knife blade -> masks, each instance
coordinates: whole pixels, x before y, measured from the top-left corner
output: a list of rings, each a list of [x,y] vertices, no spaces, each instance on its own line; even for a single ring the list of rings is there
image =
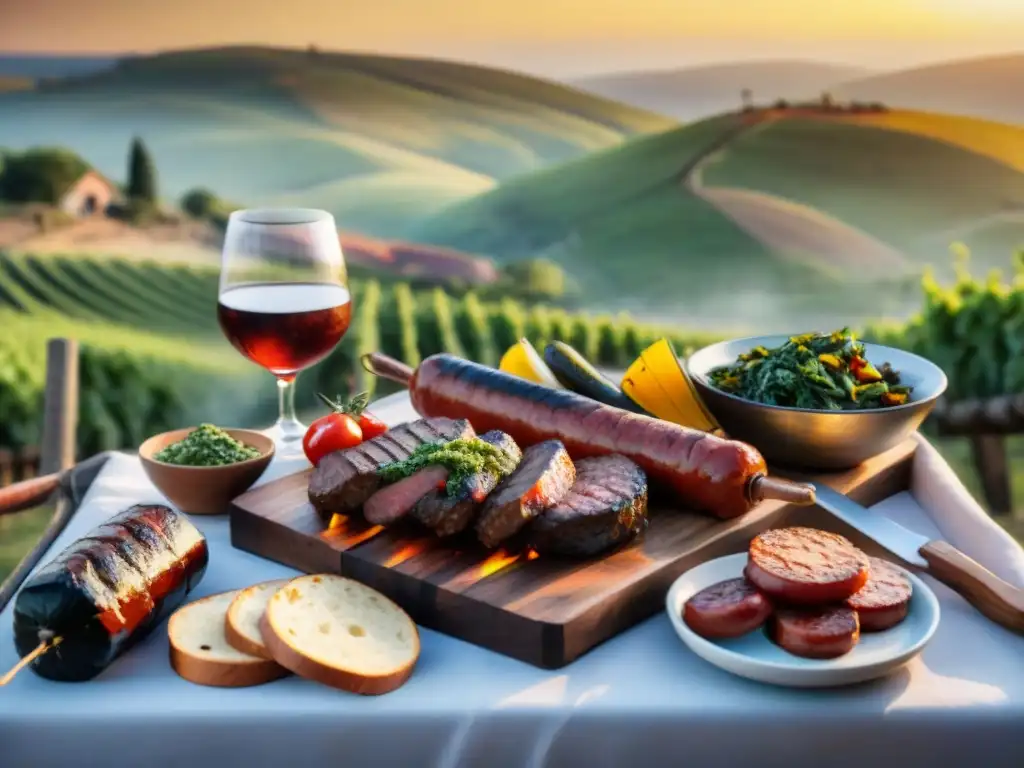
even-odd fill
[[[909,564],[924,569],[928,568],[928,563],[920,554],[921,547],[929,543],[929,538],[913,532],[884,516],[866,508],[844,495],[822,484],[815,484],[815,492],[817,504]]]
[[[932,540],[913,532],[824,485],[816,485],[815,492],[818,506],[834,515],[913,567],[919,568],[959,594],[990,620],[1014,632],[1024,635],[1024,589],[1004,581],[980,564],[947,542],[940,540]]]

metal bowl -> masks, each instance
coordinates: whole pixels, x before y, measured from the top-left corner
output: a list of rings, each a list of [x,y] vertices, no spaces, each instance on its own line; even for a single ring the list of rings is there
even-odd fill
[[[685,361],[685,367],[700,396],[729,437],[749,443],[757,448],[769,462],[794,468],[835,470],[848,469],[903,442],[921,425],[947,387],[947,377],[938,366],[919,356],[891,347],[865,343],[865,357],[878,367],[888,361],[901,376],[901,383],[913,387],[909,401],[903,405],[855,411],[832,411],[765,405],[723,392],[711,386],[707,374],[715,368],[735,363],[738,356],[760,345],[769,348],[777,347],[789,340],[787,334],[744,338],[712,345],[699,350]]]

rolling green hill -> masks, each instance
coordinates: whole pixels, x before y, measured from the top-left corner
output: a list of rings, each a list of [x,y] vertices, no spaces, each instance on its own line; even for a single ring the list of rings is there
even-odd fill
[[[749,323],[779,309],[774,297],[787,295],[795,313],[806,298],[827,287],[834,288],[843,271],[816,254],[775,252],[683,181],[735,131],[744,129],[743,117],[724,115],[652,136],[638,138],[625,145],[506,182],[496,189],[452,206],[426,222],[413,235],[423,241],[444,244],[506,260],[542,255],[560,262],[579,282],[594,304],[628,306],[687,320],[700,314],[706,322]]]
[[[741,306],[751,298],[757,313],[775,296],[809,303],[815,294],[835,294],[839,282],[874,274],[892,277],[879,311],[901,313],[905,274],[929,263],[951,263],[941,233],[965,231],[1024,202],[1024,177],[1019,146],[1024,134],[1018,127],[957,117],[898,111],[876,114],[837,113],[817,116],[804,110],[762,112],[724,115],[674,129],[519,178],[441,211],[416,230],[414,237],[507,260],[542,254],[561,262],[599,303],[624,299],[676,313],[682,308],[705,307],[702,298],[721,307],[733,296]],[[996,236],[977,236],[979,264],[1006,264],[1005,226]]]
[[[873,127],[910,134],[953,145],[962,149],[979,154],[1024,172],[1024,126],[959,115],[900,109],[878,112],[819,114],[816,119],[860,127]]]
[[[701,197],[781,258],[789,258],[791,262],[820,272],[831,273],[838,279],[851,274],[878,277],[907,272],[907,263],[901,254],[883,243],[833,217],[807,206],[761,192],[744,189],[699,187],[698,191]]]
[[[263,48],[226,48],[174,52],[126,60],[111,70],[38,86],[32,91],[0,93],[0,145],[15,149],[41,144],[64,145],[80,153],[113,179],[124,178],[128,143],[133,135],[142,136],[156,158],[162,194],[173,199],[192,186],[205,186],[247,205],[305,204],[332,209],[343,226],[373,234],[401,237],[409,222],[462,197],[488,189],[501,179],[617,144],[633,135],[662,130],[674,124],[670,119],[532,77],[451,62]]]
[[[900,112],[869,118],[859,116],[818,118],[805,116],[777,120],[738,137],[703,174],[707,185],[757,190],[814,207],[883,240],[921,263],[947,260],[945,246],[936,251],[936,236],[951,230],[970,228],[977,221],[1024,206],[1024,173],[1020,168],[1020,143],[1024,141],[1024,131],[1014,126],[985,123],[988,139],[981,147],[981,135],[963,123],[963,118]],[[976,259],[981,265],[1005,263],[1006,251],[1002,244],[993,249],[979,238]]]
[[[496,189],[450,207],[414,231],[413,237],[421,241],[454,246],[507,261],[534,255],[545,255],[558,261],[580,281],[583,289],[609,298],[617,292],[660,299],[669,298],[688,278],[689,256],[696,246],[733,260],[732,267],[769,257],[769,253],[751,238],[739,231],[704,201],[680,188],[684,169],[738,122],[728,115],[633,141],[627,144],[508,181]]]

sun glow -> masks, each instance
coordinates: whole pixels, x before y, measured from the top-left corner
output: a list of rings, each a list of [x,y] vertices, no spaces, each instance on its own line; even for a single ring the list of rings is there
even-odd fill
[[[0,29],[0,50],[137,51],[238,42],[304,46],[314,39],[321,47],[399,50],[426,44],[553,43],[572,41],[600,42],[679,39],[756,40],[922,40],[951,37],[958,27],[976,33],[1009,34],[1005,25],[1024,20],[1024,4],[1017,0],[833,0],[822,14],[820,0],[731,0],[727,3],[709,3],[705,0],[519,0],[515,2],[481,2],[474,0],[355,0],[328,5],[317,0],[293,0],[285,5],[267,0],[186,0],[153,8],[151,4],[126,5],[115,0],[99,0],[85,4],[51,0],[35,0],[30,3],[12,3]],[[230,34],[220,31],[216,21],[230,17],[236,22]],[[58,29],[49,20],[60,17],[63,22]]]

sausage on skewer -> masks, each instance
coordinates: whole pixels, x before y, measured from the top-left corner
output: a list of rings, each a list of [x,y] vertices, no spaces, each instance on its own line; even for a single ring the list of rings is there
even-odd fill
[[[370,372],[408,386],[415,411],[426,417],[467,418],[477,431],[501,430],[509,434],[523,447],[551,439],[560,440],[574,459],[618,453],[636,462],[654,481],[671,489],[679,500],[692,508],[724,518],[739,517],[763,499],[773,498],[806,505],[814,504],[814,487],[768,477],[764,459],[754,447],[668,422],[615,408],[565,390],[556,390],[445,353],[426,358],[415,371],[399,361],[377,353],[365,356],[362,363]]]

